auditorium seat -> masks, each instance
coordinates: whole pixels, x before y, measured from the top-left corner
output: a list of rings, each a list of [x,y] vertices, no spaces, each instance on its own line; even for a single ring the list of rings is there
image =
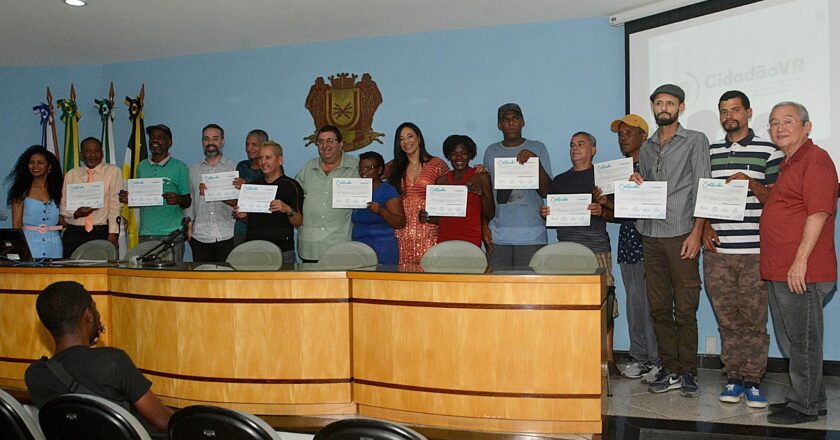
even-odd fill
[[[106,399],[97,396],[82,394],[65,394],[49,401],[42,407],[39,413],[39,422],[47,440],[151,440],[150,435],[136,417],[124,408]]]
[[[374,249],[366,244],[355,241],[348,241],[331,247],[323,252],[319,260],[319,266],[324,269],[331,270],[343,270],[356,269],[368,267],[375,267],[378,263],[378,259]]]
[[[281,440],[282,438],[273,428],[260,418],[244,412],[213,406],[200,405],[186,407],[176,412],[170,420],[168,431],[171,440],[205,440],[209,438],[232,440]]]
[[[531,260],[529,265],[536,273],[543,274],[561,274],[566,275],[595,273],[599,266],[595,254],[587,247],[577,243],[567,242],[558,242],[543,247],[535,253]]]
[[[70,258],[76,260],[89,260],[112,261],[117,260],[118,256],[118,251],[116,246],[108,240],[99,239],[97,240],[92,240],[84,243],[74,250]]]
[[[317,432],[313,440],[357,440],[361,439],[378,440],[428,440],[424,436],[409,428],[398,424],[382,420],[365,418],[354,418],[341,420],[328,424]]]
[[[12,396],[0,388],[0,439],[7,440],[46,440],[37,421],[27,409],[22,405]]]
[[[234,248],[228,256],[226,262],[230,264],[234,269],[243,271],[254,270],[258,271],[263,270],[277,270],[281,268],[283,264],[283,257],[281,249],[275,244],[269,241],[263,240],[252,240],[243,243]]]
[[[422,259],[420,264],[424,271],[429,272],[456,273],[484,273],[487,267],[487,258],[483,251],[477,246],[470,242],[458,240],[452,240],[439,243],[427,250]]]

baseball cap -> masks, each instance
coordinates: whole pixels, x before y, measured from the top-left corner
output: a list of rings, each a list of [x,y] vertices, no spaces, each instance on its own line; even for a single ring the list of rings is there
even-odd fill
[[[618,132],[618,128],[620,123],[624,123],[632,127],[642,128],[647,136],[649,128],[647,122],[643,118],[638,115],[634,114],[628,114],[621,118],[613,121],[610,126],[612,132]]]
[[[172,133],[169,127],[163,124],[159,124],[157,125],[153,125],[146,128],[146,132],[149,136],[153,130],[159,130],[164,132],[168,136],[171,141],[172,137]]]
[[[499,107],[497,115],[497,119],[501,119],[502,115],[506,112],[511,110],[517,113],[521,117],[523,117],[523,114],[519,105],[514,103],[507,103]]]

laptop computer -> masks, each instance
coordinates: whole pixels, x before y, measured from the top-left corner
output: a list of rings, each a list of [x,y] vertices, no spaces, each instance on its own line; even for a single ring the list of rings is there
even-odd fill
[[[0,257],[4,257],[9,260],[20,261],[32,261],[32,256],[26,238],[22,229],[0,229]]]

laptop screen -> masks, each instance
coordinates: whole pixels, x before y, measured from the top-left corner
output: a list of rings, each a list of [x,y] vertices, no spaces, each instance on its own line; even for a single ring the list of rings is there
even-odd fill
[[[21,261],[31,261],[32,259],[31,253],[25,236],[23,230],[19,229],[0,229],[0,255],[10,260]]]

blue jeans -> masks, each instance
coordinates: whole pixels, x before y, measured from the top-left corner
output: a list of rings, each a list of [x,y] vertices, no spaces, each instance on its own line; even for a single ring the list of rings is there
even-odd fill
[[[660,364],[660,359],[658,353],[656,336],[649,306],[643,261],[633,264],[619,263],[620,269],[626,292],[626,313],[630,342],[629,355],[634,361],[646,364]]]
[[[817,415],[820,410],[826,409],[826,397],[823,379],[823,336],[824,332],[823,303],[826,297],[834,288],[836,282],[808,283],[804,294],[798,294],[790,291],[786,282],[768,281],[769,302],[776,336],[780,346],[790,359],[789,375],[791,383],[791,388],[786,398],[789,407],[807,415]]]

